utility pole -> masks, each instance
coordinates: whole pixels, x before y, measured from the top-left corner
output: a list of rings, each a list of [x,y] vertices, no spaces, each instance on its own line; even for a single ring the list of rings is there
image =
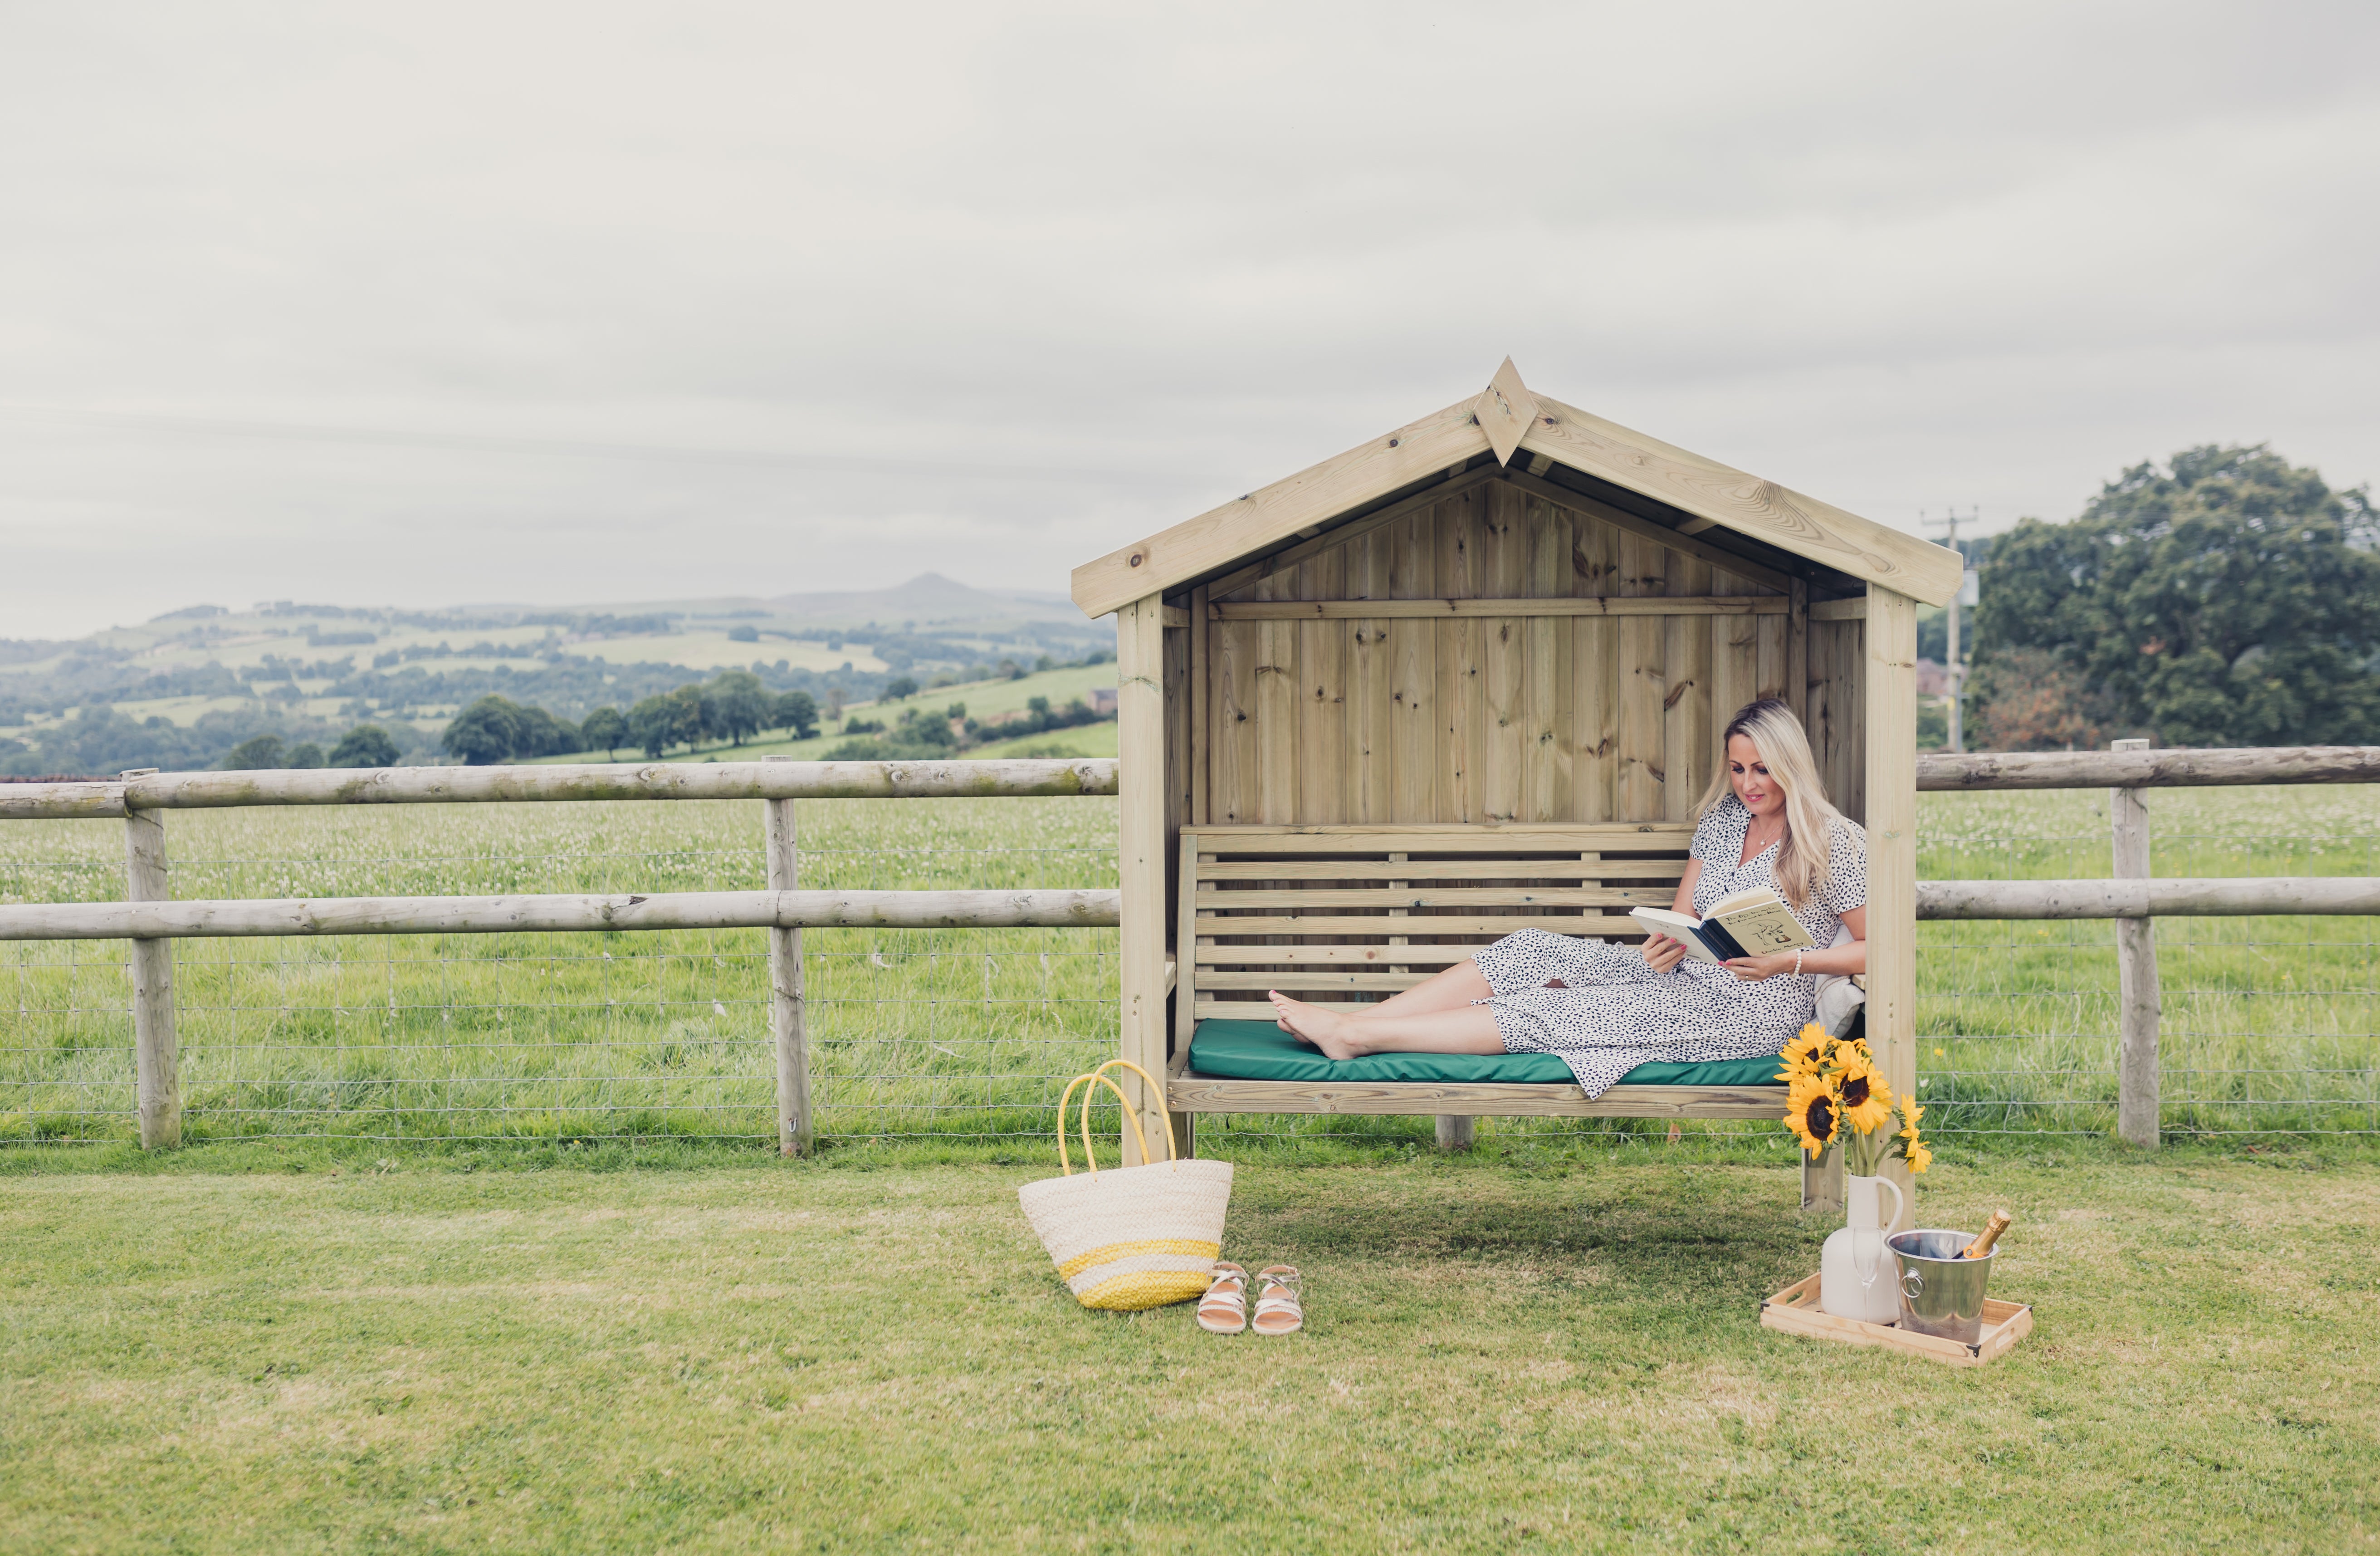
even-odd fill
[[[1949,749],[1955,753],[1963,752],[1963,685],[1965,674],[1961,643],[1961,607],[1977,579],[1974,570],[1964,567],[1962,553],[1962,578],[1948,607],[1946,651],[1946,672],[1950,687],[1948,729]],[[1946,543],[1956,552],[1960,517],[1954,507],[1947,509],[1944,519],[1928,521],[1920,510],[1921,529],[1938,523],[1946,529]],[[1972,506],[1967,518],[1971,524],[1979,521],[1979,507]]]

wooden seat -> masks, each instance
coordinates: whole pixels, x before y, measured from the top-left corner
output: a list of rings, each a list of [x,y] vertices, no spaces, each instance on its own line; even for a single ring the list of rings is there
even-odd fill
[[[1200,1020],[1269,1018],[1265,991],[1275,988],[1332,1008],[1356,1008],[1409,987],[1518,929],[1641,941],[1628,908],[1673,902],[1694,830],[1689,822],[1473,825],[1186,826],[1181,830],[1176,1016],[1166,1097],[1176,1112],[1777,1119],[1784,1107],[1782,1086],[1615,1086],[1591,1100],[1577,1085],[1270,1081],[1202,1076],[1188,1068],[1192,1038]]]

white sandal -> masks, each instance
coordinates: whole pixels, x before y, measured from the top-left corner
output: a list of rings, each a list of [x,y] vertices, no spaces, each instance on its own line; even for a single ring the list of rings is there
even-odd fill
[[[1280,1335],[1294,1332],[1302,1328],[1301,1277],[1295,1267],[1273,1266],[1260,1271],[1257,1278],[1262,1284],[1251,1326],[1258,1334]]]
[[[1218,1261],[1214,1267],[1215,1279],[1198,1303],[1196,1317],[1200,1328],[1215,1334],[1238,1334],[1246,1328],[1246,1270],[1235,1263]]]

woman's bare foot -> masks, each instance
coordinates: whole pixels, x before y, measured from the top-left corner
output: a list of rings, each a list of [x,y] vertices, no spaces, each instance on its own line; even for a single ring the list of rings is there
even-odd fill
[[[1279,1017],[1279,1025],[1305,1041],[1311,1043],[1334,1061],[1355,1058],[1366,1051],[1352,1031],[1352,1019],[1339,1013],[1324,1010],[1284,995],[1274,990],[1268,992]]]

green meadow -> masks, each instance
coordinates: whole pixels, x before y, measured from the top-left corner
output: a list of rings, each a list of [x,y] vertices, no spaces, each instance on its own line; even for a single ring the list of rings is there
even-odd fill
[[[1973,1370],[1762,1330],[1758,1301],[1815,1268],[1827,1220],[1796,1210],[1792,1171],[1500,1144],[1469,1160],[1287,1161],[1275,1149],[1240,1153],[1224,1255],[1302,1268],[1308,1324],[1287,1339],[1201,1333],[1187,1306],[1127,1316],[1075,1308],[1022,1221],[1015,1185],[1049,1173],[1046,1142],[1005,1163],[891,1164],[856,1151],[815,1161],[603,1160],[539,1171],[418,1154],[217,1144],[144,1162],[126,1151],[0,1153],[0,1549],[27,1551],[2368,1551],[2380,1542],[2380,1352],[2367,1333],[2380,1285],[2380,1164],[2301,1150],[2263,1157],[2182,1145],[2147,1161],[2096,1146],[1941,1158],[1923,1182],[1927,1220],[1961,1227],[2011,1209],[1993,1289],[2035,1307],[2036,1331],[2005,1357]]]
[[[722,932],[181,942],[176,971],[188,1132],[193,1140],[321,1135],[408,1142],[766,1139],[773,1133],[763,935]],[[1044,1130],[1058,1085],[1110,1052],[1114,968],[1111,931],[809,931],[806,946],[818,1106],[829,1143],[956,1145]],[[200,897],[758,889],[763,881],[756,803],[616,804],[179,811],[166,821],[176,895]],[[2380,1130],[2370,919],[2166,919],[2158,928],[2165,1002],[2165,1127],[2170,1138]],[[2103,1135],[2113,1127],[2116,978],[2110,924],[1945,923],[1922,926],[1920,1078],[1932,1129],[1973,1139]],[[1112,886],[1115,802],[1098,799],[807,802],[798,807],[806,886],[871,889]],[[112,942],[0,945],[0,1142],[117,1141],[131,1131],[132,1066],[123,945]],[[2160,874],[2372,874],[2380,806],[2369,789],[2169,791],[2153,801]],[[2104,796],[2054,794],[1925,796],[1921,874],[1935,879],[2104,876],[2108,861]],[[0,824],[0,901],[95,900],[121,894],[123,840],[117,822]],[[1428,1120],[1245,1118],[1208,1122],[1220,1138],[1288,1135],[1393,1146],[1427,1138]],[[1648,1125],[1488,1120],[1484,1132],[1585,1142],[1665,1138]],[[1708,1124],[1695,1131],[1758,1159],[1781,1160],[1783,1132],[1764,1124]],[[1107,724],[1029,738],[1027,748],[1113,734]]]

